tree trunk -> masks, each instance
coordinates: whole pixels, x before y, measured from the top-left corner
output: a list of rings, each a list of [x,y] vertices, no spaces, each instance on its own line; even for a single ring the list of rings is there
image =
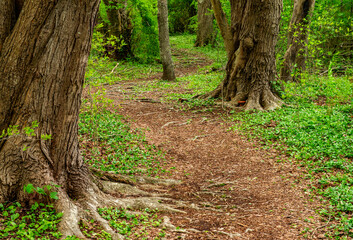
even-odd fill
[[[234,106],[238,106],[245,103],[244,108],[247,109],[272,110],[280,106],[282,102],[271,90],[270,81],[274,80],[276,72],[275,57],[275,49],[279,28],[279,23],[282,6],[282,0],[265,1],[259,0],[231,0],[231,18],[232,51],[228,60],[226,71],[226,76],[222,83],[212,92],[203,97],[221,97]]]
[[[85,70],[90,48],[90,42],[99,6],[99,0],[83,0],[77,1],[61,0],[57,1],[49,0],[24,1],[24,5],[19,5],[17,1],[0,1],[0,28],[1,34],[0,47],[0,134],[12,126],[18,126],[19,130],[32,126],[33,122],[37,121],[39,126],[34,129],[34,134],[27,135],[21,132],[7,135],[0,139],[0,203],[16,200],[25,203],[36,201],[46,201],[43,195],[26,194],[23,190],[24,185],[30,183],[35,186],[54,185],[61,185],[58,190],[60,200],[56,201],[57,210],[64,212],[61,231],[66,234],[73,234],[83,237],[77,225],[77,207],[70,202],[70,198],[79,200],[90,194],[96,186],[92,181],[92,177],[84,163],[79,151],[78,130],[78,117],[81,101],[81,96]],[[51,140],[43,140],[41,135],[51,135]]]
[[[159,32],[160,54],[163,67],[163,74],[162,79],[167,80],[173,81],[176,79],[175,75],[173,62],[172,60],[170,43],[169,38],[168,16],[168,7],[167,0],[158,0],[158,20]]]
[[[109,56],[116,60],[125,59],[130,56],[133,56],[131,43],[132,39],[132,34],[133,30],[132,23],[127,6],[127,0],[102,0],[106,6],[107,12],[107,16],[109,23],[107,27],[108,31],[108,35],[113,38],[115,42],[114,46],[111,44],[106,46],[107,51]]]
[[[315,0],[295,0],[294,5],[293,12],[289,28],[288,39],[288,47],[286,52],[284,56],[284,60],[283,65],[281,69],[281,79],[285,81],[293,81],[295,78],[292,73],[296,62],[298,73],[305,71],[308,33],[308,28],[310,24],[310,18],[314,8]]]
[[[212,7],[211,0],[198,0],[198,11],[197,15],[198,17],[198,21],[197,38],[195,44],[196,47],[201,47],[210,44],[211,42],[212,44],[214,31],[213,26],[213,21],[214,17],[210,9],[212,9]]]
[[[217,24],[219,28],[224,41],[225,47],[229,59],[231,57],[234,51],[234,47],[232,36],[232,31],[230,26],[229,26],[227,18],[222,8],[222,6],[220,0],[211,0],[212,6],[214,11],[214,15],[217,22]]]

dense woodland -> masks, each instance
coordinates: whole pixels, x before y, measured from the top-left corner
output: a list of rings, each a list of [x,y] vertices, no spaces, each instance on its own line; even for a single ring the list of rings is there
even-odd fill
[[[353,2],[349,0],[111,0],[84,0],[75,2],[64,0],[12,1],[0,0],[0,239],[353,239]]]

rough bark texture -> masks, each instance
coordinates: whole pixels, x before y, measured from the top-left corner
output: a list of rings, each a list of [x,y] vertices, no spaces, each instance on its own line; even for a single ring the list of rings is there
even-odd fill
[[[35,1],[24,1],[24,5],[14,1],[1,1],[1,16],[12,16],[1,18],[0,27],[1,31],[0,72],[0,133],[12,126],[18,126],[20,130],[36,121],[40,124],[34,131],[36,136],[28,136],[24,134],[17,134],[0,139],[0,202],[16,200],[21,202],[44,201],[42,195],[28,195],[23,192],[23,186],[29,183],[38,186],[57,184],[62,186],[58,189],[60,200],[56,203],[58,211],[64,211],[63,230],[68,233],[80,232],[78,226],[74,226],[78,213],[77,207],[70,203],[69,198],[79,199],[93,191],[94,185],[90,174],[84,164],[79,151],[78,132],[78,119],[85,68],[90,48],[90,41],[100,0],[83,0],[79,1],[59,0],[39,0]],[[51,135],[52,140],[44,140],[39,137],[43,134]]]
[[[314,8],[315,0],[294,0],[294,6],[292,16],[289,28],[288,39],[288,47],[286,52],[284,56],[284,60],[283,65],[281,69],[281,79],[285,81],[291,81],[295,80],[295,76],[292,75],[292,73],[296,62],[298,73],[299,73],[305,70],[305,66],[307,47],[308,29],[310,22],[310,18]]]
[[[105,206],[145,208],[156,208],[168,211],[175,211],[171,207],[160,203],[163,199],[158,197],[118,200],[109,195],[122,189],[115,183],[104,181],[92,174],[84,163],[79,151],[78,130],[78,120],[85,69],[90,49],[90,42],[99,6],[100,0],[82,0],[78,1],[62,0],[47,0],[25,1],[0,1],[0,29],[1,33],[0,70],[0,133],[7,132],[13,126],[18,126],[19,131],[0,137],[0,203],[16,200],[23,203],[31,203],[36,201],[49,203],[50,199],[44,195],[35,193],[30,194],[24,193],[23,187],[30,183],[37,187],[48,185],[57,186],[53,190],[58,192],[59,199],[54,202],[56,210],[64,213],[59,228],[64,238],[70,234],[85,239],[78,224],[81,219],[93,219],[102,226],[105,231],[111,234],[112,239],[122,239],[97,212],[97,208]],[[38,127],[34,128],[33,134],[25,134],[23,130],[38,121]],[[51,135],[51,140],[42,140],[41,135]]]
[[[234,46],[232,34],[231,27],[229,26],[227,18],[222,8],[222,6],[220,0],[211,0],[212,6],[214,11],[214,15],[217,22],[217,24],[219,28],[224,41],[225,46],[229,59],[233,53],[234,49]]]
[[[202,97],[221,97],[225,100],[230,102],[231,105],[236,106],[243,104],[245,109],[271,110],[280,106],[282,102],[271,90],[270,81],[274,80],[276,72],[275,61],[275,49],[279,28],[280,15],[282,8],[282,0],[276,0],[269,1],[255,0],[247,1],[245,0],[231,0],[231,21],[232,51],[229,58],[226,69],[226,76],[223,82],[212,92]]]
[[[159,32],[160,54],[163,67],[163,75],[161,79],[174,81],[176,79],[175,75],[173,62],[172,60],[170,43],[169,38],[168,16],[168,5],[167,0],[158,0],[158,20]]]
[[[213,8],[212,7],[211,0],[198,0],[198,11],[197,15],[198,19],[198,23],[197,38],[195,44],[196,47],[201,47],[209,44],[213,42],[214,36],[213,21],[214,17],[212,12],[209,10]]]
[[[132,34],[133,28],[131,18],[129,12],[127,8],[127,0],[102,0],[107,7],[107,16],[109,21],[109,25],[107,27],[108,31],[108,35],[116,37],[116,42],[115,46],[110,45],[106,47],[109,56],[116,60],[124,59],[130,56],[133,56],[131,43],[132,39]]]

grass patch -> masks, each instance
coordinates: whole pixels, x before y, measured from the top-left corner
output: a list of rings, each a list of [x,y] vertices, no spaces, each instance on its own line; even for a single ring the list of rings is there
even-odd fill
[[[110,226],[114,229],[126,239],[138,239],[145,240],[150,239],[159,240],[163,238],[166,234],[164,230],[161,226],[162,220],[157,211],[152,211],[148,209],[141,210],[140,213],[132,213],[125,209],[109,207],[110,208],[99,208],[98,211],[101,216],[108,221]],[[87,238],[92,239],[104,239],[108,240],[112,239],[111,235],[106,232],[97,224],[92,220],[87,222],[80,221],[80,228],[82,232]]]
[[[29,207],[23,207],[20,203],[17,202],[13,203],[9,203],[4,205],[0,203],[0,239],[26,239],[30,240],[39,239],[43,240],[50,239],[59,239],[62,235],[58,230],[57,226],[61,219],[63,213],[56,213],[52,205],[47,205],[35,203]]]
[[[93,167],[106,171],[110,171],[121,174],[143,174],[151,176],[155,176],[164,171],[161,166],[164,156],[162,152],[153,145],[148,144],[141,130],[132,130],[129,125],[122,116],[107,110],[102,112],[96,113],[84,112],[80,114],[79,131],[81,138],[81,144],[82,154],[88,164]]]

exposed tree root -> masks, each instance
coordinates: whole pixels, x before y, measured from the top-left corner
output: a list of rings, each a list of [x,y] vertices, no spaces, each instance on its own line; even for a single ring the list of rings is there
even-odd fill
[[[174,180],[156,179],[147,177],[129,177],[117,175],[110,173],[106,173],[98,170],[94,173],[102,178],[106,178],[117,180],[122,180],[126,183],[121,183],[95,179],[93,182],[97,183],[92,185],[78,200],[74,201],[64,192],[59,192],[59,200],[56,201],[56,209],[64,214],[58,230],[63,233],[63,238],[73,235],[86,240],[86,238],[79,228],[80,221],[87,222],[92,219],[97,223],[116,240],[124,239],[124,237],[111,228],[108,221],[101,217],[97,209],[104,207],[114,207],[132,210],[151,209],[155,209],[162,212],[169,212],[186,213],[176,208],[181,207],[187,207],[187,204],[168,198],[162,197],[162,194],[149,193],[131,185],[138,183],[158,184],[167,186],[180,183]],[[135,196],[127,198],[114,198],[115,194]]]
[[[221,98],[227,102],[222,102],[222,106],[233,109],[240,108],[246,110],[259,110],[261,111],[266,110],[272,110],[276,109],[280,107],[284,104],[282,100],[274,94],[268,89],[266,89],[261,92],[237,92],[234,97],[230,98],[230,100],[227,100],[227,97],[223,96],[221,87],[219,85],[216,89],[208,93],[201,95],[197,95],[193,98],[206,99],[214,99]]]
[[[105,172],[101,170],[95,168],[91,168],[91,171],[98,177],[102,180],[110,181],[114,182],[125,183],[131,185],[136,185],[137,183],[142,184],[154,184],[166,186],[170,186],[180,184],[181,182],[176,180],[170,179],[160,179],[151,177],[133,176],[129,176],[121,175],[110,172]]]

